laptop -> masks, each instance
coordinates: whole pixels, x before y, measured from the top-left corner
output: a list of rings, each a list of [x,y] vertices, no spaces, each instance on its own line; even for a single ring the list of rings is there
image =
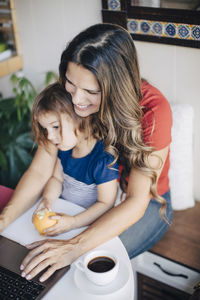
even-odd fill
[[[44,282],[40,283],[39,279],[41,275],[44,271],[39,274],[31,280],[27,280],[21,277],[20,265],[22,261],[29,251],[26,247],[21,245],[18,243],[0,235],[0,299],[29,300],[37,300],[41,299],[58,280],[70,269],[70,266],[65,267],[56,271],[51,277]]]

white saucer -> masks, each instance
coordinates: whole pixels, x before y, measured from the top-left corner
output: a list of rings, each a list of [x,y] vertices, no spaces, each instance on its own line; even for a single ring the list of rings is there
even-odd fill
[[[106,295],[115,293],[122,289],[127,283],[130,277],[130,271],[127,266],[126,264],[121,261],[120,260],[119,269],[119,270],[116,278],[109,284],[104,286],[100,286],[95,284],[90,281],[82,271],[77,268],[75,270],[74,275],[74,279],[75,283],[78,288],[86,293],[94,295]]]

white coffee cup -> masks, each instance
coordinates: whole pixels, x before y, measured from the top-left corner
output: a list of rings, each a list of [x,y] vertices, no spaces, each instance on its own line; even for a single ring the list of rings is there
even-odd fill
[[[94,250],[96,251],[92,251],[83,257],[75,261],[75,266],[80,270],[85,273],[85,274],[90,281],[98,285],[105,285],[110,283],[114,280],[117,275],[119,268],[119,261],[115,255],[114,255],[110,252],[103,250]]]

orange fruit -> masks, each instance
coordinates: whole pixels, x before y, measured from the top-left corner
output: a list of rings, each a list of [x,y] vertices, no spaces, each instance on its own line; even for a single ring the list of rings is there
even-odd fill
[[[57,220],[49,219],[50,216],[55,216],[56,214],[56,213],[47,209],[44,209],[39,211],[35,214],[34,218],[33,223],[35,227],[42,236],[44,234],[44,230],[56,224],[57,222]]]

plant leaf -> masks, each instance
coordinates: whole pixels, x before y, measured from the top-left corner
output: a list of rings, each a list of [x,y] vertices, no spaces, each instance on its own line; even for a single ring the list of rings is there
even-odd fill
[[[24,147],[26,149],[31,149],[33,146],[33,141],[30,136],[30,132],[25,132],[27,133],[20,134],[16,139],[16,144],[21,147]]]
[[[45,80],[45,85],[47,86],[51,83],[56,82],[54,81],[58,81],[58,76],[55,72],[51,71],[49,71],[46,73]]]
[[[4,170],[6,170],[8,166],[8,165],[5,153],[0,149],[0,168]]]

